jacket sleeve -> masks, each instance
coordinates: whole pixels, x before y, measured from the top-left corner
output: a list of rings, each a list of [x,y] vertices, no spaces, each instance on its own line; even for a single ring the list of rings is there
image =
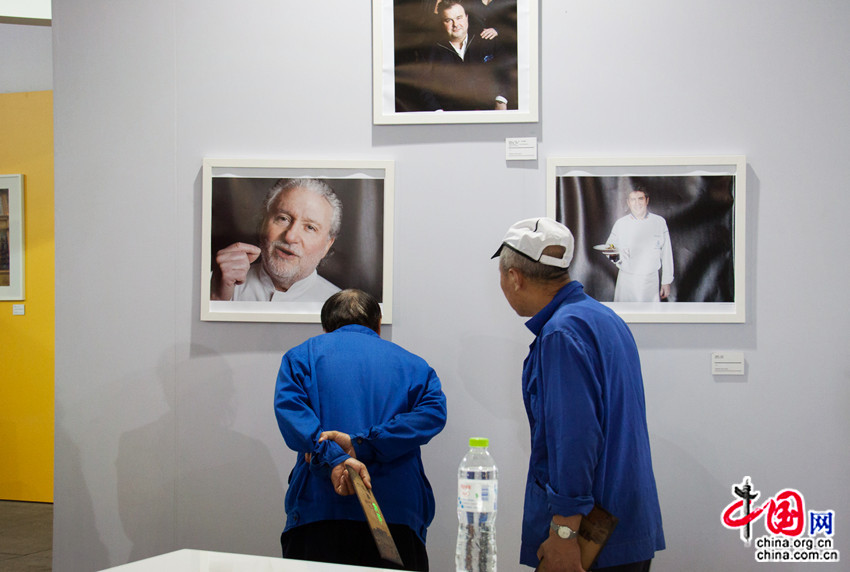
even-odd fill
[[[545,483],[550,513],[565,516],[588,513],[594,502],[592,489],[595,471],[603,446],[601,387],[595,361],[585,342],[566,332],[549,333],[542,339],[541,392],[540,406],[546,435],[547,466],[550,482]]]
[[[420,446],[425,444],[442,430],[446,423],[447,411],[445,396],[442,391],[440,381],[433,369],[429,368],[423,384],[415,384],[411,387],[409,396],[412,406],[409,411],[397,414],[384,423],[372,426],[367,430],[350,436],[357,458],[365,463],[374,462],[388,462],[417,450]]]
[[[294,348],[283,357],[276,383],[275,398],[275,412],[279,428],[288,447],[297,453],[311,453],[311,469],[324,472],[349,458],[338,445],[331,441],[318,442],[322,429],[320,420],[313,408],[308,389],[311,385],[311,367],[302,348]]]

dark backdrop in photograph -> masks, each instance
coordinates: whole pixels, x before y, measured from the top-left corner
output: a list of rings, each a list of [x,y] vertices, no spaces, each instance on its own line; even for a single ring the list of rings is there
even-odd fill
[[[653,176],[631,177],[565,176],[556,179],[556,219],[570,228],[576,239],[576,250],[571,267],[571,276],[583,284],[587,293],[600,301],[612,302],[618,268],[592,246],[605,243],[616,220],[629,213],[627,202],[628,192],[636,185],[644,185],[650,193],[649,211],[666,219],[672,245],[674,272],[670,302],[734,302],[734,177],[729,175],[708,175],[704,176]]]
[[[383,303],[384,201],[384,181],[380,179],[340,179],[322,178],[335,192],[343,205],[341,230],[329,254],[317,269],[319,274],[341,288],[358,288],[371,294]],[[213,177],[212,182],[211,205],[211,260],[213,264],[217,251],[237,241],[258,245],[258,232],[263,216],[263,201],[268,191],[278,179],[264,178]]]
[[[461,87],[467,85],[459,76],[454,83],[431,83],[433,71],[429,62],[429,53],[438,40],[445,41],[445,32],[439,16],[435,14],[436,0],[393,0],[393,26],[395,105],[395,112],[430,111],[423,95],[426,88],[450,99],[461,97],[469,94],[457,92]],[[503,95],[508,98],[508,109],[518,109],[518,73],[517,0],[493,0],[485,6],[480,0],[471,0],[462,3],[468,16],[468,34],[478,37],[484,28],[496,29],[498,35],[493,40],[483,40],[479,37],[478,42],[494,43],[498,48],[494,53],[498,54],[493,73],[500,78],[506,91]],[[458,67],[457,73],[473,74],[474,65],[467,64],[468,68]]]

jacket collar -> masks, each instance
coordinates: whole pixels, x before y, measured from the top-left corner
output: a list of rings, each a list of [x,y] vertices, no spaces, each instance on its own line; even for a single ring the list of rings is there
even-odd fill
[[[349,324],[345,325],[329,333],[342,332],[352,332],[365,334],[372,335],[378,337],[379,336],[375,331],[368,327],[362,325],[356,324]]]
[[[558,308],[564,303],[572,303],[578,301],[584,294],[582,284],[575,280],[571,280],[559,290],[550,302],[542,309],[525,323],[526,326],[536,337]]]

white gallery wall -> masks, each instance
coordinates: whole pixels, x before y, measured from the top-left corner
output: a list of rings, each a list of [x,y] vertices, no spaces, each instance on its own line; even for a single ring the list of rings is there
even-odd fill
[[[422,453],[438,501],[427,542],[434,572],[454,569],[456,469],[471,435],[487,435],[501,474],[498,537],[500,570],[517,570],[522,500],[529,445],[519,374],[531,335],[502,298],[493,253],[509,223],[545,213],[546,156],[747,155],[746,324],[633,324],[643,363],[651,441],[668,546],[652,570],[763,570],[737,533],[721,527],[720,512],[732,501],[731,486],[749,475],[764,498],[790,487],[803,493],[807,509],[836,511],[835,547],[850,559],[850,496],[846,492],[850,406],[847,195],[850,118],[849,3],[839,0],[563,1],[542,3],[540,14],[540,122],[532,125],[372,126],[371,7],[367,0],[325,2],[160,0],[124,2],[70,0],[53,4],[56,171],[56,449],[54,565],[56,571],[90,571],[185,547],[277,556],[287,478],[296,455],[285,447],[274,420],[271,395],[281,354],[321,330],[318,325],[200,322],[201,163],[203,158],[384,159],[395,160],[394,319],[384,336],[425,357],[439,373],[449,402],[449,425]],[[748,365],[742,377],[712,377],[709,356],[717,350],[743,351]],[[505,137],[538,137],[539,161],[505,162]],[[811,564],[788,564],[769,569],[804,570]]]
[[[0,20],[0,93],[9,93],[39,91],[52,90],[52,31],[50,26],[13,24]]]

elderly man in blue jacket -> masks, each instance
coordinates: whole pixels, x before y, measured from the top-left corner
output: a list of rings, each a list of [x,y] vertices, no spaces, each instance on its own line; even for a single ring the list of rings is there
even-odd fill
[[[288,446],[298,453],[285,498],[286,522],[281,538],[283,557],[288,558],[389,568],[388,562],[381,560],[360,506],[345,468],[347,464],[359,471],[367,486],[373,486],[406,570],[429,570],[425,545],[427,528],[434,516],[435,500],[421,460],[420,448],[443,429],[446,422],[446,400],[436,373],[423,359],[380,337],[381,309],[375,297],[358,290],[344,290],[329,297],[320,312],[324,332],[289,350],[283,357],[276,384],[275,408],[278,424]]]
[[[592,571],[647,572],[655,552],[665,547],[660,510],[650,452],[641,369],[637,347],[628,326],[612,310],[585,294],[580,283],[571,279],[568,271],[575,245],[571,231],[550,217],[521,220],[509,228],[498,251],[501,288],[509,304],[521,316],[531,318],[525,323],[535,337],[523,366],[522,391],[530,427],[531,451],[524,507],[520,563],[550,572],[582,572],[577,535],[581,520],[597,503],[620,519]]]

